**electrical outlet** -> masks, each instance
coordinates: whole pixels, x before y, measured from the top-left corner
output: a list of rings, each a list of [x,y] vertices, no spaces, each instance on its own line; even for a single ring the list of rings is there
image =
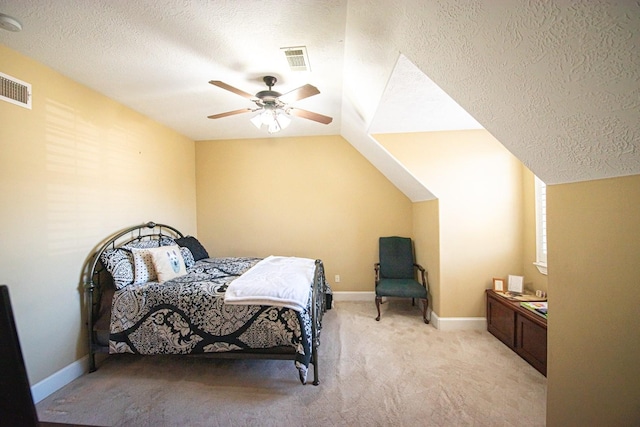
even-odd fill
[[[338,283],[340,282],[340,275],[335,275],[335,282]]]

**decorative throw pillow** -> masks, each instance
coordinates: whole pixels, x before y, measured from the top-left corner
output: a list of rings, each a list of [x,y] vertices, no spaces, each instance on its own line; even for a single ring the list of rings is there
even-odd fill
[[[186,236],[181,238],[175,239],[175,242],[180,246],[187,247],[193,255],[194,262],[205,258],[209,258],[208,252],[206,250],[196,238],[192,236]]]
[[[157,274],[158,282],[162,283],[166,281],[186,274],[186,267],[179,246],[175,245],[176,246],[164,246],[157,248],[147,250],[151,255],[156,274]]]
[[[195,261],[191,252],[187,247],[180,247],[180,251],[184,260],[186,269],[187,268],[189,268],[195,265]]]
[[[103,252],[100,258],[100,260],[107,271],[111,274],[116,288],[121,289],[134,282],[134,270],[131,256],[126,250],[120,249],[110,249]]]
[[[170,246],[175,245],[177,244],[174,238],[168,236],[162,235],[159,238],[159,246]]]
[[[137,285],[145,283],[156,279],[157,277],[150,250],[159,248],[142,249],[136,248],[130,248],[133,257],[134,273],[134,279],[133,284]]]

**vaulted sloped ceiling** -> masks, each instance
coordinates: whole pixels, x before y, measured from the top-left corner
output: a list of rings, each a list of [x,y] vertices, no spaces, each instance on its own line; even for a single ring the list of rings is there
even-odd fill
[[[509,1],[484,2],[434,1],[406,0],[387,8],[385,1],[350,0],[348,4],[345,56],[348,60],[343,84],[345,102],[352,101],[353,115],[343,103],[343,130],[368,124],[375,113],[376,101],[383,98],[385,70],[390,70],[400,51],[536,174],[549,184],[589,180],[640,173],[640,2],[624,1],[571,2]],[[371,63],[379,65],[371,72]]]
[[[0,12],[21,19],[24,29],[19,34],[0,30],[0,42],[196,140],[269,137],[253,128],[244,115],[209,121],[206,115],[246,107],[247,100],[206,83],[215,78],[252,93],[265,89],[260,77],[268,73],[280,78],[275,89],[285,92],[308,82],[317,86],[322,94],[300,101],[299,107],[335,117],[329,126],[298,119],[277,137],[341,134],[414,201],[433,198],[432,194],[368,134],[373,130],[378,133],[442,129],[436,112],[451,111],[431,105],[445,92],[537,175],[549,184],[640,174],[640,1],[537,1],[382,0],[212,1],[139,0],[134,2],[6,0],[0,3]],[[289,71],[280,47],[307,45],[312,71],[303,73]],[[390,126],[379,118],[396,115],[407,119]],[[454,123],[452,129],[468,126]]]

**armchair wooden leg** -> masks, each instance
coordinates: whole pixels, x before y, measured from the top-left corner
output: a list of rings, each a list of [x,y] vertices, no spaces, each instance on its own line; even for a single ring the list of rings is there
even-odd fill
[[[427,318],[428,299],[423,299],[423,319],[425,324],[429,324],[429,320]]]
[[[378,296],[377,295],[375,299],[377,311],[378,315],[375,320],[378,321],[380,320],[380,308],[381,300],[382,298]]]

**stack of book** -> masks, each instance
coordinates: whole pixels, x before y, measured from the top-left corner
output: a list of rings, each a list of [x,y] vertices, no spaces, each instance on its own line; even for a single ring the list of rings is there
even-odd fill
[[[545,297],[539,297],[535,295],[527,294],[520,293],[510,292],[509,291],[505,292],[496,291],[496,295],[497,294],[510,300],[515,301],[547,301],[546,295]]]
[[[547,302],[524,301],[519,304],[525,308],[547,319],[547,311],[548,307]]]

